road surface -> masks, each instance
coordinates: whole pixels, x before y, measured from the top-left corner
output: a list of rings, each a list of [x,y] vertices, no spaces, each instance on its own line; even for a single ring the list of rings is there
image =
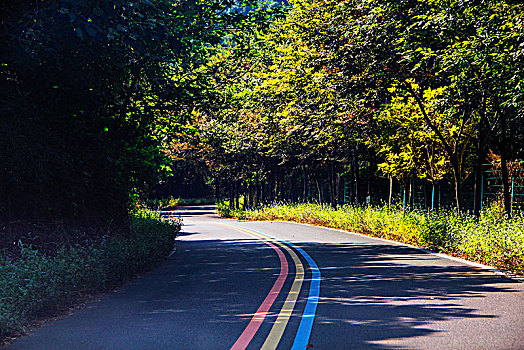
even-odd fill
[[[212,207],[192,207],[179,210],[184,219],[184,229],[177,241],[177,250],[161,267],[72,315],[50,323],[9,345],[8,349],[303,349],[524,349],[524,284],[466,264],[393,243],[339,231],[291,223],[275,222],[241,222],[217,218],[211,213]]]

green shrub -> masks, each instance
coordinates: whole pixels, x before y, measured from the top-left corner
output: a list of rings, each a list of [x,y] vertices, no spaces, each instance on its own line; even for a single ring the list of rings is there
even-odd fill
[[[179,205],[181,200],[180,198],[175,198],[172,196],[168,197],[170,198],[158,199],[148,199],[139,201],[139,205],[156,210],[161,210],[162,208],[169,207],[175,207]]]
[[[399,207],[342,206],[335,209],[331,206],[314,204],[274,205],[254,210],[232,210],[222,202],[217,207],[218,212],[224,216],[253,220],[281,220],[312,224],[357,232],[376,237],[394,240],[419,246],[435,251],[449,254],[496,267],[519,274],[524,274],[524,214],[518,211],[510,218],[506,217],[501,207],[496,204],[484,209],[479,217],[467,214],[458,214],[453,210],[445,210],[434,212],[415,210],[404,211]]]
[[[169,198],[159,199],[148,199],[139,201],[139,205],[144,207],[149,208],[156,210],[160,210],[164,208],[170,207],[196,205],[215,204],[215,199],[211,197],[197,198],[175,198],[171,195]]]
[[[215,204],[215,198],[213,197],[202,197],[200,198],[179,198],[179,200],[178,205],[181,206],[198,205]]]
[[[142,210],[134,213],[131,219],[130,232],[110,237],[104,237],[99,241],[62,249],[52,256],[47,256],[30,246],[20,244],[20,256],[15,258],[5,253],[0,257],[0,338],[23,331],[26,325],[41,314],[51,315],[61,308],[69,305],[79,296],[108,289],[134,276],[151,268],[161,261],[171,250],[177,233],[180,229],[180,223],[162,220],[157,212]]]

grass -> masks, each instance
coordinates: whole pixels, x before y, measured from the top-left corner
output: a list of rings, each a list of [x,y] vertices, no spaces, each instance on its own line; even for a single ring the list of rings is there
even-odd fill
[[[22,244],[16,257],[3,251],[0,257],[0,342],[7,337],[23,333],[30,324],[41,316],[50,316],[71,305],[82,296],[106,290],[150,269],[160,262],[172,249],[180,224],[163,220],[157,213],[146,210],[140,210],[133,215],[130,225],[130,233],[107,237],[95,242],[89,242],[69,248],[64,248],[51,256],[43,254],[36,248]]]
[[[152,208],[158,210],[168,207],[185,206],[194,205],[198,205],[215,204],[215,199],[211,197],[195,198],[174,198],[172,195],[171,197],[162,199],[148,199],[141,202],[140,201],[140,205],[147,208]]]
[[[158,199],[147,199],[140,202],[139,201],[139,205],[144,207],[147,208],[151,208],[155,210],[161,210],[162,208],[169,207],[175,207],[179,205],[181,201],[181,199],[179,198],[175,198],[172,196],[168,198]]]
[[[483,210],[479,218],[468,214],[458,214],[452,210],[445,210],[433,213],[419,210],[403,211],[399,208],[361,206],[363,207],[342,206],[335,209],[327,205],[309,204],[282,204],[251,210],[231,210],[226,203],[221,203],[216,207],[221,215],[249,220],[280,220],[311,224],[362,233],[371,236],[393,240],[410,244],[499,268],[520,275],[524,275],[524,214],[517,212],[510,218],[505,216],[501,207],[495,204]]]

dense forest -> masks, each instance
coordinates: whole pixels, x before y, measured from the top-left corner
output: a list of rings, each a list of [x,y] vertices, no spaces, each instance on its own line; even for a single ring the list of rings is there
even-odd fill
[[[53,316],[91,295],[112,289],[166,261],[182,226],[179,217],[162,217],[157,208],[177,202],[176,197],[203,197],[216,202],[219,214],[246,219],[295,221],[327,226],[405,242],[521,274],[524,270],[523,212],[524,204],[524,5],[514,0],[269,0],[44,0],[18,1],[0,0],[0,343],[31,328],[36,318]]]
[[[198,130],[193,139],[175,145],[174,151],[186,160],[193,158],[209,164],[218,197],[229,197],[232,206],[237,206],[242,195],[250,207],[282,200],[287,202],[310,201],[333,203],[390,203],[396,199],[408,204],[434,208],[440,204],[479,211],[489,189],[492,201],[501,198],[507,213],[523,202],[523,151],[524,125],[523,114],[524,14],[522,5],[512,1],[388,1],[314,1],[295,2],[287,16],[274,22],[268,30],[256,33],[247,54],[238,56],[225,49],[209,63],[220,73],[213,77],[216,88],[222,92],[222,105],[218,113],[195,109],[193,126]]]
[[[448,189],[452,204],[459,210],[465,207],[480,210],[486,171],[491,171],[500,181],[499,193],[508,214],[517,200],[524,160],[524,10],[517,1],[398,0],[392,1],[357,0],[353,1],[309,0],[291,3],[220,0],[205,1],[131,0],[105,1],[59,0],[54,1],[0,2],[0,165],[0,226],[2,246],[8,246],[32,232],[49,232],[67,242],[72,228],[95,231],[125,222],[129,210],[142,197],[177,195],[180,186],[208,187],[196,194],[230,198],[234,206],[242,195],[249,206],[278,201],[320,201],[334,204],[392,202],[402,194],[405,202],[413,204],[417,188],[423,188],[426,207],[436,207],[436,190]]]
[[[39,244],[58,239],[66,243],[75,236],[71,231],[105,232],[108,227],[125,224],[129,210],[140,196],[145,193],[161,179],[169,176],[171,159],[166,147],[183,135],[194,133],[190,123],[195,110],[215,110],[218,106],[213,102],[221,96],[209,80],[217,72],[206,68],[218,51],[222,51],[224,38],[236,38],[235,51],[244,52],[247,47],[239,41],[258,28],[262,30],[282,9],[263,8],[248,13],[225,10],[239,4],[232,0],[200,1],[150,1],[144,0],[100,1],[65,0],[61,1],[1,1],[0,6],[0,117],[0,240],[3,247],[28,238],[28,233],[39,237]],[[256,2],[245,1],[245,5],[256,6]]]

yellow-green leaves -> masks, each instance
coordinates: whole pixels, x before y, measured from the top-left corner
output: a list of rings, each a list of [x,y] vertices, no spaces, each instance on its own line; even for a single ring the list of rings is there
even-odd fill
[[[393,176],[405,182],[414,176],[435,182],[451,171],[449,156],[446,152],[441,141],[425,120],[421,108],[424,108],[424,112],[430,115],[431,119],[446,137],[446,141],[452,143],[456,135],[457,125],[450,125],[451,120],[443,107],[439,105],[440,99],[446,92],[446,88],[442,87],[435,89],[427,89],[422,92],[422,106],[418,105],[414,97],[398,85],[394,85],[387,90],[395,95],[390,102],[375,116],[383,131],[373,138],[370,142],[385,161],[379,165],[379,169],[385,174]],[[411,79],[406,82],[411,88],[414,93],[420,94],[420,87]]]

